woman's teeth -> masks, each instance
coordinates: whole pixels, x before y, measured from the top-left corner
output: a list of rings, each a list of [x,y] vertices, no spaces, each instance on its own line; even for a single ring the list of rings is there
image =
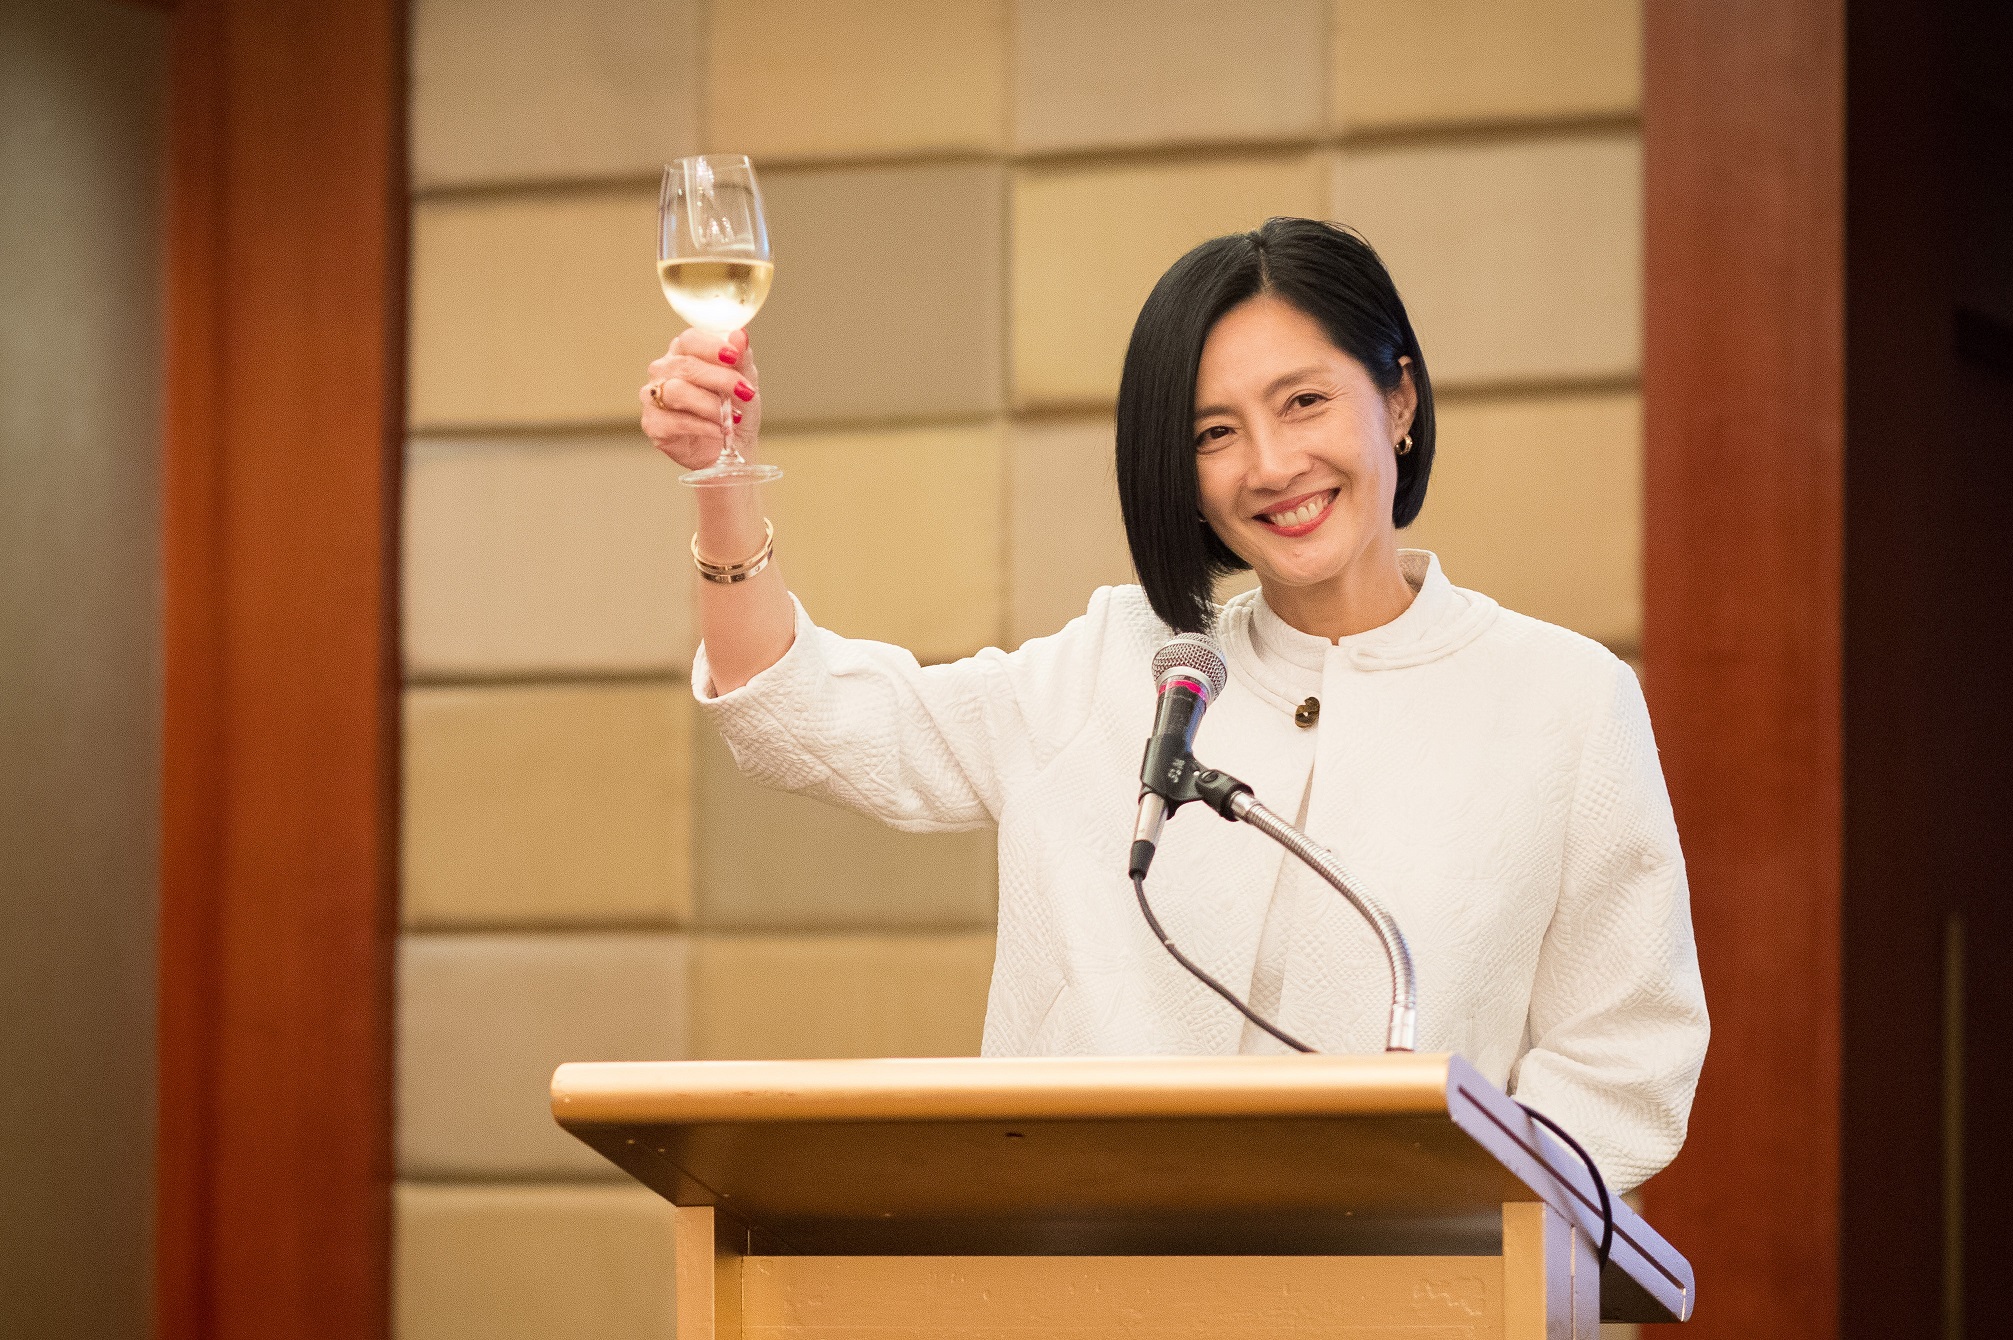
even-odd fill
[[[1269,524],[1283,528],[1293,528],[1310,522],[1327,507],[1333,496],[1332,492],[1312,498],[1290,511],[1270,514],[1266,514],[1263,518]]]

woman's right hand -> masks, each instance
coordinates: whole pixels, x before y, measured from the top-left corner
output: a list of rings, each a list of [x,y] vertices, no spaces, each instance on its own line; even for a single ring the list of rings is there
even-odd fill
[[[712,465],[722,449],[721,405],[731,403],[739,448],[752,459],[760,422],[759,376],[754,365],[746,331],[736,331],[724,336],[690,327],[675,338],[664,356],[649,364],[648,380],[639,391],[643,430],[657,448],[686,469],[700,469]]]
[[[649,380],[640,390],[643,430],[658,449],[688,470],[712,466],[723,447],[722,404],[732,408],[738,445],[751,459],[760,421],[759,379],[744,330],[724,336],[690,328],[675,338],[665,356],[649,365]],[[741,686],[786,654],[794,640],[795,612],[778,564],[772,561],[749,579],[728,584],[694,578],[696,612],[712,683],[708,693],[725,693]],[[695,489],[696,554],[717,563],[742,563],[761,551],[768,533],[756,485]]]

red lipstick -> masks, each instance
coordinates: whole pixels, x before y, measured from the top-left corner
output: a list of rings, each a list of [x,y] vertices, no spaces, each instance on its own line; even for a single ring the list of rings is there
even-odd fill
[[[1291,499],[1254,519],[1275,534],[1290,538],[1296,538],[1310,533],[1321,525],[1332,512],[1335,499],[1339,494],[1339,490],[1324,490]],[[1290,527],[1278,525],[1271,521],[1267,517],[1293,511],[1313,499],[1320,498],[1326,495],[1327,501],[1316,515],[1303,523]]]

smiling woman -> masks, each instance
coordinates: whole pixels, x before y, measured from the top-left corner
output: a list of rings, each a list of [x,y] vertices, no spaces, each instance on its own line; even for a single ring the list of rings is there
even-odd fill
[[[1215,537],[1262,576],[1276,610],[1297,626],[1335,638],[1365,631],[1394,619],[1412,600],[1398,567],[1393,529],[1399,462],[1416,448],[1411,427],[1418,398],[1408,366],[1388,393],[1374,383],[1360,363],[1334,346],[1315,319],[1268,293],[1248,300],[1225,315],[1211,332],[1197,373],[1196,466],[1202,514]],[[1415,511],[1426,473],[1415,470],[1407,500]]]
[[[1213,620],[1210,592],[1217,577],[1255,567],[1276,611],[1298,626],[1333,637],[1364,631],[1394,619],[1412,600],[1399,574],[1394,529],[1411,523],[1424,501],[1435,445],[1432,393],[1423,355],[1388,273],[1367,242],[1335,225],[1282,217],[1253,232],[1215,239],[1189,252],[1156,284],[1135,325],[1118,406],[1119,491],[1137,571],[1156,613],[1175,628],[1199,632]]]
[[[1141,745],[1154,719],[1154,655],[1175,631],[1215,635],[1230,673],[1195,736],[1195,756],[1246,781],[1342,858],[1355,887],[1394,912],[1417,963],[1419,1049],[1461,1053],[1491,1080],[1572,1130],[1620,1191],[1658,1171],[1681,1145],[1707,1034],[1682,857],[1638,681],[1605,647],[1451,584],[1433,554],[1396,545],[1423,502],[1435,447],[1427,365],[1387,272],[1365,241],[1331,224],[1276,218],[1257,231],[1209,241],[1175,264],[1144,305],[1127,355],[1118,411],[1118,484],[1139,587],[1105,588],[1057,635],[927,668],[906,651],[821,630],[783,584],[751,489],[713,490],[699,500],[702,644],[691,682],[744,770],[765,783],[849,806],[911,832],[999,826],[999,940],[983,1041],[987,1055],[1239,1053],[1278,1050],[1277,1033],[1224,1007],[1169,959],[1136,911],[1128,872]],[[1323,1052],[1376,1052],[1384,1043],[1387,965],[1380,942],[1333,893],[1251,830],[1188,810],[1162,833],[1153,894],[1169,936],[1258,1015]],[[716,451],[718,406],[732,393],[759,424],[759,386],[745,335],[687,337],[650,371],[671,410],[645,405],[645,431],[673,455]],[[1209,598],[1215,577],[1249,567],[1260,585],[1218,607]]]

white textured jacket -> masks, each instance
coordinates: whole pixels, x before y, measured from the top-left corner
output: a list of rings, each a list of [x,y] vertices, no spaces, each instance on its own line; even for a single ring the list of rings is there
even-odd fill
[[[1397,916],[1418,966],[1420,1051],[1458,1051],[1490,1078],[1576,1133],[1620,1190],[1641,1183],[1679,1150],[1708,1034],[1683,862],[1643,698],[1632,670],[1597,643],[1450,584],[1429,552],[1401,553],[1418,596],[1398,620],[1324,649],[1318,728],[1296,726],[1293,690],[1252,644],[1256,592],[1229,601],[1217,625],[1232,677],[1198,731],[1196,757],[1249,783],[1271,807],[1292,814],[1306,790],[1306,828]],[[999,933],[983,1043],[986,1055],[1226,1053],[1239,1051],[1243,1019],[1174,964],[1143,925],[1126,872],[1141,752],[1156,709],[1149,662],[1169,633],[1137,587],[1100,588],[1085,613],[1054,636],[928,668],[900,648],[830,634],[799,609],[795,643],[782,659],[738,690],[714,697],[702,646],[692,683],[746,773],[771,786],[822,797],[911,831],[999,827]],[[1148,885],[1157,915],[1176,944],[1234,991],[1250,985],[1283,854],[1268,838],[1192,805],[1169,820]],[[1375,936],[1338,896],[1314,901],[1286,941],[1276,1021],[1323,1052],[1380,1051],[1389,1001],[1388,969]]]

